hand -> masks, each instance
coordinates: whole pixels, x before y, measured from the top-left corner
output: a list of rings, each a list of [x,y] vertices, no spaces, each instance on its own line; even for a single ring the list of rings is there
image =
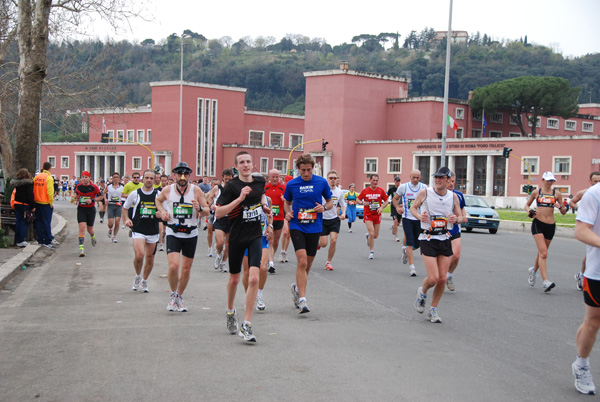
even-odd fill
[[[451,224],[457,223],[458,222],[458,218],[457,216],[453,214],[449,214],[448,216],[447,214],[447,222]]]
[[[267,204],[262,204],[262,206],[263,212],[269,216],[272,216],[272,209],[267,206]]]
[[[345,214],[341,214],[343,215],[340,215],[340,220],[345,220],[346,219],[346,215]]]
[[[316,205],[317,206],[313,209],[318,213],[323,213],[325,211],[325,207],[324,206],[317,202]]]
[[[428,223],[429,221],[429,219],[427,211],[423,211],[421,214],[420,219],[420,221],[424,223]]]
[[[198,201],[196,199],[192,199],[192,201],[191,201],[193,209],[195,209],[197,211],[201,210],[200,209],[200,205]]]
[[[562,208],[562,204],[561,204],[557,202],[555,202],[554,207],[559,209]]]
[[[169,218],[169,215],[167,211],[158,211],[159,217],[161,219],[166,222]]]
[[[250,186],[246,186],[244,187],[243,187],[240,193],[240,195],[239,197],[241,201],[245,200],[246,196],[252,192],[252,188]]]
[[[290,221],[293,219],[293,213],[292,211],[285,213],[285,220]]]
[[[267,239],[270,243],[271,242],[273,238],[273,228],[270,226],[268,226],[266,231]]]

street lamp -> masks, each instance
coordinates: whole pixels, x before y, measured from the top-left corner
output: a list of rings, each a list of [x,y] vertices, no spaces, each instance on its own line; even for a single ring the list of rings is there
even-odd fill
[[[178,156],[180,162],[182,159],[181,152],[182,154],[182,115],[183,81],[183,53],[184,39],[188,36],[185,34],[181,34],[180,59],[180,97],[179,104],[180,102],[179,109],[179,133]]]

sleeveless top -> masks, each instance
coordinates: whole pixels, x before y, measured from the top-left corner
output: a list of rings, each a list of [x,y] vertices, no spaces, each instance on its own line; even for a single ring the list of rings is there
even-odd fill
[[[348,191],[344,196],[345,200],[347,200],[347,206],[352,207],[356,207],[356,202],[358,195],[358,193]]]
[[[135,201],[135,205],[132,216],[133,225],[132,230],[134,232],[149,236],[159,234],[159,221],[156,217],[156,207],[155,200],[158,194],[157,188],[155,189],[149,194],[144,193],[141,188],[136,190],[137,200]]]
[[[169,219],[167,223],[167,235],[173,235],[182,238],[188,238],[198,236],[198,231],[197,227],[198,223],[198,213],[192,208],[192,201],[194,198],[194,191],[195,185],[190,183],[189,182],[187,192],[183,197],[178,191],[176,183],[172,183],[170,190],[169,197],[167,201],[166,209],[169,214]],[[184,233],[173,230],[168,226],[177,225],[189,228],[193,228],[190,233]]]
[[[556,203],[555,189],[554,188],[551,195],[546,195],[541,193],[541,188],[537,198],[536,199],[536,203],[537,207],[545,207],[554,208],[554,204]]]
[[[401,184],[398,188],[397,193],[402,199],[402,203],[404,207],[404,214],[403,218],[414,220],[417,220],[410,211],[410,208],[413,202],[414,202],[419,191],[428,186],[423,183],[419,182],[416,188],[417,189],[413,189],[410,182]]]
[[[430,186],[426,190],[426,198],[421,206],[421,212],[427,211],[430,221],[427,223],[420,222],[421,226],[422,232],[419,236],[419,240],[446,240],[450,237],[448,230],[448,224],[446,216],[452,213],[454,208],[454,193],[448,189],[445,195],[439,195]]]

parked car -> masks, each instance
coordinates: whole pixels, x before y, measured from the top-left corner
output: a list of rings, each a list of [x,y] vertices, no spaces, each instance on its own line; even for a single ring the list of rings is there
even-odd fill
[[[361,202],[356,205],[356,213],[358,218],[363,219],[364,215],[364,207]]]
[[[468,222],[461,224],[461,227],[466,229],[467,232],[471,232],[474,229],[488,229],[491,234],[496,234],[498,230],[500,221],[499,220],[499,214],[494,210],[494,206],[490,206],[482,197],[473,195],[464,195],[465,201],[465,210],[467,213]]]

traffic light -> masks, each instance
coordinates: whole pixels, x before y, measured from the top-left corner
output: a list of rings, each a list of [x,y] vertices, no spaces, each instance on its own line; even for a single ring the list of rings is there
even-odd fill
[[[322,151],[326,151],[326,147],[328,144],[328,142],[324,140],[323,139],[322,146]]]
[[[108,143],[109,141],[109,134],[107,133],[102,133],[101,136],[101,143]]]
[[[535,186],[531,185],[524,185],[522,189],[522,192],[525,193],[530,194],[535,190]]]
[[[502,156],[505,158],[509,158],[510,154],[510,153],[512,150],[511,148],[505,147],[503,148],[503,152]]]

